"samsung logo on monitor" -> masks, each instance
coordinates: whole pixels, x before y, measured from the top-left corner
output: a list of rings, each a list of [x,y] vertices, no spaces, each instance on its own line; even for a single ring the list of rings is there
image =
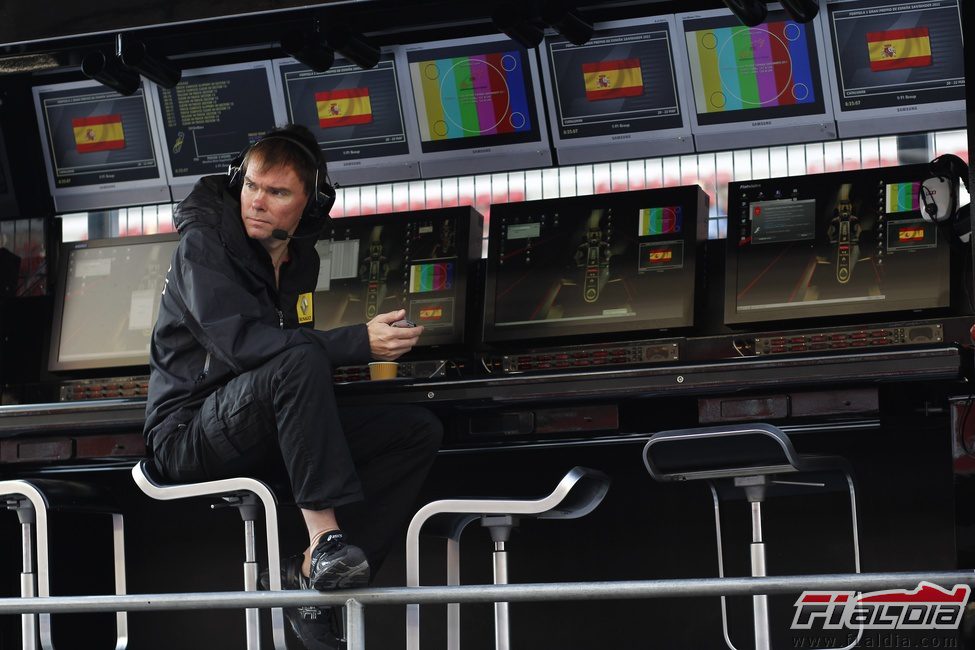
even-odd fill
[[[918,111],[917,106],[906,106],[904,107],[899,107],[896,109],[898,113],[899,112],[916,111],[917,109]]]
[[[471,154],[475,154],[490,153],[493,149],[489,147],[487,148],[473,149]]]
[[[769,120],[765,120],[767,121],[762,121],[752,122],[751,125],[752,127],[765,126],[769,126],[773,123]]]
[[[616,135],[612,136],[612,140],[619,140],[630,139],[631,135],[626,134],[628,135]]]

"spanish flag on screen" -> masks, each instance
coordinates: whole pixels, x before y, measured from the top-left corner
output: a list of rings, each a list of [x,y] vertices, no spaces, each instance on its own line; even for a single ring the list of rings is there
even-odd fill
[[[866,35],[871,71],[883,71],[907,68],[929,66],[932,62],[931,44],[928,29],[924,27],[875,32],[870,32]]]
[[[340,90],[317,92],[315,96],[320,128],[326,128],[370,123],[373,119],[369,92],[368,88],[353,88]]]
[[[125,148],[125,142],[121,114],[111,114],[80,118],[72,118],[72,124],[74,137],[76,145],[76,150],[80,153],[88,153],[111,150],[121,149]]]
[[[639,59],[632,58],[628,59],[616,60],[582,64],[586,97],[589,101],[593,101],[643,95],[643,84],[642,73]]]

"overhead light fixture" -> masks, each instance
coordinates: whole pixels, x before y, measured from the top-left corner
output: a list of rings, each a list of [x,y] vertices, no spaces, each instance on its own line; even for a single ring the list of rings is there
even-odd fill
[[[140,79],[138,73],[126,67],[115,56],[107,56],[102,52],[97,51],[86,54],[82,62],[81,68],[86,77],[91,78],[123,95],[132,95],[140,86]]]
[[[534,24],[529,16],[517,6],[511,3],[503,3],[496,8],[492,15],[492,21],[496,29],[524,47],[529,49],[537,47],[541,42],[544,36],[543,29]]]
[[[588,42],[593,35],[594,27],[592,23],[586,21],[580,17],[575,8],[559,0],[550,0],[543,5],[541,17],[544,22],[554,28],[561,35],[575,45],[580,46]]]
[[[779,0],[787,13],[796,21],[800,23],[807,23],[813,20],[817,15],[819,11],[819,5],[817,0]]]
[[[306,33],[299,31],[293,31],[285,34],[280,41],[281,48],[287,54],[317,72],[326,72],[334,64],[334,51],[326,45],[322,36],[317,31],[313,33]]]
[[[745,26],[753,27],[758,25],[765,21],[767,14],[767,6],[760,0],[723,0],[725,4]]]
[[[364,36],[352,32],[342,27],[334,27],[326,30],[326,39],[328,44],[337,52],[363,69],[371,69],[377,65],[381,56],[380,48],[369,41]]]
[[[181,78],[181,69],[166,57],[149,52],[144,43],[128,35],[119,33],[116,38],[116,55],[126,67],[131,68],[150,80],[164,88],[171,89],[177,85]]]

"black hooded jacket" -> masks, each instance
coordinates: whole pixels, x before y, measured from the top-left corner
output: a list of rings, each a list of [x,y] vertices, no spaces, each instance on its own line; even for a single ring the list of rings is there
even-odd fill
[[[315,330],[306,304],[312,300],[319,272],[319,257],[314,248],[314,235],[289,241],[289,261],[280,267],[278,288],[269,254],[258,241],[248,238],[241,219],[239,191],[228,186],[227,176],[212,176],[201,179],[187,198],[175,209],[174,221],[180,237],[161,298],[159,314],[153,331],[150,358],[151,371],[144,432],[148,438],[171,430],[188,421],[208,395],[234,377],[265,363],[282,351],[298,345],[318,345],[324,348],[333,366],[366,363],[371,358],[367,330],[364,324],[323,331]],[[295,235],[314,233],[317,228],[310,218],[302,218]],[[299,324],[299,312],[303,313],[305,322]]]

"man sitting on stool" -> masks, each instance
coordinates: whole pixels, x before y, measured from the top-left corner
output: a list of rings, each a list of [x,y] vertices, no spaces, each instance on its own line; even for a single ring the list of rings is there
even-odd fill
[[[235,174],[202,178],[173,214],[181,238],[167,275],[150,351],[151,367],[145,431],[158,473],[166,480],[183,484],[245,475],[266,476],[283,465],[309,532],[309,548],[282,564],[284,587],[325,589],[364,586],[379,567],[399,527],[405,524],[443,436],[440,420],[419,407],[337,407],[331,373],[336,366],[395,359],[412,348],[424,329],[391,326],[406,315],[403,310],[380,314],[367,323],[325,331],[313,330],[313,299],[320,263],[314,245],[335,195],[327,183],[324,157],[310,131],[294,125],[270,132],[247,151]],[[292,629],[307,648],[338,648],[332,618],[316,607],[285,610]]]

